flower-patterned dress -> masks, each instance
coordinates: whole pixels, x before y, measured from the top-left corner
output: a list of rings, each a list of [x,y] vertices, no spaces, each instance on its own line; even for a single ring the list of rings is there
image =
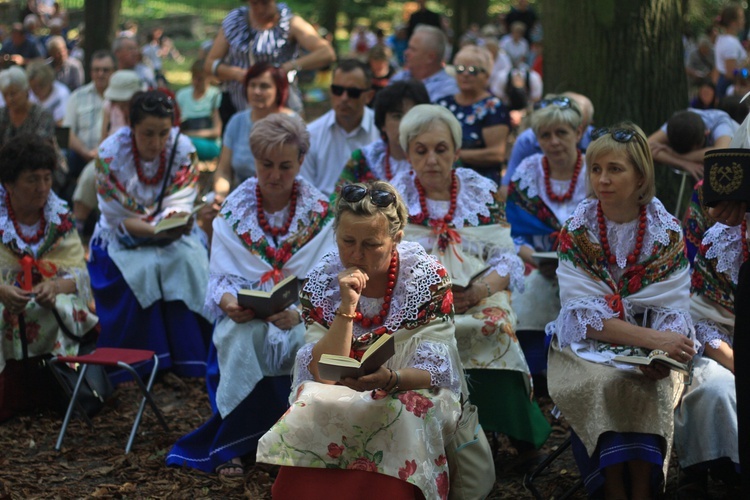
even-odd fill
[[[370,331],[358,324],[354,325],[354,347],[361,349],[374,342],[379,334],[387,333],[395,336],[396,354],[384,365],[390,369],[417,368],[430,372],[432,389],[411,390],[389,394],[382,391],[358,392],[341,385],[328,385],[315,382],[309,370],[314,344],[325,335],[341,302],[337,274],[344,269],[337,251],[329,253],[309,275],[301,293],[302,312],[307,325],[306,344],[297,354],[290,410],[260,439],[256,461],[287,466],[370,471],[400,479],[418,487],[426,498],[447,498],[449,480],[444,448],[455,429],[460,415],[460,395],[462,391],[463,373],[455,344],[450,283],[446,270],[417,243],[403,242],[398,245],[399,268],[389,313],[382,326]],[[383,300],[360,297],[359,307],[364,315],[371,315],[380,310]],[[306,485],[312,488],[323,485]]]
[[[687,387],[679,407],[675,412],[675,447],[678,455],[680,466],[684,468],[728,457],[739,469],[737,406],[734,373],[715,360],[705,355],[703,351],[707,345],[718,350],[723,343],[733,348],[735,317],[735,296],[739,275],[739,271],[744,259],[742,240],[748,237],[742,234],[740,226],[730,227],[719,222],[707,229],[694,260],[691,282],[691,315],[695,324],[696,336],[701,345],[700,355],[694,359],[692,384]]]
[[[573,443],[578,465],[590,494],[603,485],[602,468],[635,459],[651,462],[662,481],[666,474],[673,438],[673,412],[682,389],[676,372],[659,381],[650,380],[630,365],[614,363],[615,355],[646,355],[641,348],[612,344],[587,338],[587,328],[602,331],[604,320],[615,318],[661,331],[671,331],[694,338],[694,329],[689,313],[689,271],[680,224],[655,198],[646,207],[646,230],[639,262],[629,266],[626,259],[634,251],[639,219],[624,223],[606,222],[608,242],[616,258],[616,264],[607,263],[598,236],[597,199],[588,199],[581,203],[560,233],[558,251],[560,262],[557,271],[560,286],[562,309],[557,319],[547,326],[547,333],[553,336],[549,357],[548,378],[550,395],[573,430]]]
[[[20,287],[25,281],[24,277],[30,271],[33,285],[52,279],[73,279],[76,284],[76,294],[58,294],[55,301],[55,308],[68,330],[76,336],[81,337],[95,326],[99,319],[89,311],[90,287],[82,245],[74,226],[67,204],[51,191],[44,209],[45,231],[41,240],[33,244],[26,243],[19,236],[9,215],[5,201],[5,191],[0,188],[0,284]],[[23,312],[26,326],[25,332],[28,343],[28,353],[30,357],[46,354],[59,355],[74,355],[78,353],[79,343],[64,334],[52,312],[31,299]],[[11,314],[0,303],[0,332],[0,374],[5,368],[7,359],[23,360],[22,343],[19,330],[19,316]],[[35,236],[42,222],[40,220],[35,226],[18,225],[25,237]]]
[[[370,181],[379,180],[389,181],[398,174],[405,171],[409,171],[411,167],[407,159],[398,160],[390,156],[388,160],[390,171],[390,177],[386,171],[386,157],[388,149],[387,143],[382,138],[360,149],[356,150],[352,153],[352,158],[347,162],[337,183],[336,193],[345,185],[351,183],[366,183]]]
[[[712,226],[715,222],[710,216],[703,198],[703,180],[700,180],[695,186],[692,196],[683,220],[686,249],[689,261],[692,265],[699,250],[704,234],[708,228]]]
[[[128,218],[139,218],[153,225],[174,212],[191,212],[197,193],[198,174],[194,167],[195,149],[187,136],[180,135],[172,165],[166,165],[164,176],[168,175],[160,211],[157,212],[164,181],[148,184],[139,179],[132,154],[133,140],[131,127],[122,127],[100,145],[96,166],[98,204],[102,212],[92,238],[89,268],[94,296],[102,327],[99,346],[136,348],[154,350],[160,357],[160,368],[171,368],[185,376],[204,376],[210,325],[203,316],[203,305],[208,279],[208,252],[196,231],[166,244],[162,241],[132,237],[122,223]],[[158,155],[153,161],[141,161],[144,178],[154,178],[161,167]],[[171,132],[163,153],[168,164],[178,132],[175,127]],[[114,383],[124,380],[125,371],[111,374]]]

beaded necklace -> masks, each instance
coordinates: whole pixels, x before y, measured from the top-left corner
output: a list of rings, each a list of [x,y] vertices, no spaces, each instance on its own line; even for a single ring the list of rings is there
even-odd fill
[[[550,200],[561,203],[572,198],[582,166],[582,156],[579,150],[577,153],[577,160],[568,190],[564,195],[556,195],[552,190],[550,169],[548,160],[546,156],[543,157],[542,162],[544,176],[545,190]]]

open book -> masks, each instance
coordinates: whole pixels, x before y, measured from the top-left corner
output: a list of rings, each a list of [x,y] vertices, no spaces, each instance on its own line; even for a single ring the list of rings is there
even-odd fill
[[[204,207],[206,203],[202,203],[195,206],[191,212],[189,213],[178,216],[177,215],[165,218],[154,226],[154,234],[157,234],[161,232],[180,227],[185,226],[193,215],[194,215]]]
[[[689,375],[691,371],[691,366],[688,364],[682,363],[675,360],[662,351],[655,351],[657,350],[651,352],[648,356],[627,356],[619,355],[614,357],[612,361],[638,366],[645,366],[657,363],[663,364],[674,370],[686,375]]]
[[[461,281],[460,282],[453,278],[452,279],[452,286],[454,290],[460,291],[464,290],[473,284],[474,282],[482,277],[491,269],[490,266],[487,266],[482,268],[468,279],[469,280],[465,282]]]
[[[253,310],[257,318],[264,319],[272,315],[282,311],[296,302],[298,298],[299,290],[298,279],[293,275],[290,276],[276,284],[270,292],[255,290],[243,289],[239,290],[237,296],[239,305]]]
[[[318,371],[320,378],[325,380],[338,381],[346,377],[357,378],[374,372],[395,354],[395,342],[392,335],[384,334],[364,352],[361,362],[346,356],[326,354],[322,354],[318,363]]]

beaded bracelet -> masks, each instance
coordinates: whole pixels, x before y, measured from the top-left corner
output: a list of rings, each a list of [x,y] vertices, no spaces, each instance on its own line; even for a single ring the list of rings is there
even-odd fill
[[[489,297],[492,295],[492,291],[490,286],[486,281],[482,280],[480,281],[478,281],[478,283],[482,283],[486,288],[487,292],[487,297]]]
[[[355,317],[356,319],[356,313],[350,314],[342,312],[339,307],[339,309],[337,309],[335,314],[338,316],[341,316],[348,319],[353,320]]]

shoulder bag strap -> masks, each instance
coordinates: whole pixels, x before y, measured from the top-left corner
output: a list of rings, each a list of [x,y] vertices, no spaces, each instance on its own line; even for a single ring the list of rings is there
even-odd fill
[[[175,139],[171,152],[167,168],[163,182],[161,191],[158,197],[158,205],[155,214],[160,213],[167,185],[169,181],[171,174],[172,166],[177,147],[181,133],[178,132]]]

